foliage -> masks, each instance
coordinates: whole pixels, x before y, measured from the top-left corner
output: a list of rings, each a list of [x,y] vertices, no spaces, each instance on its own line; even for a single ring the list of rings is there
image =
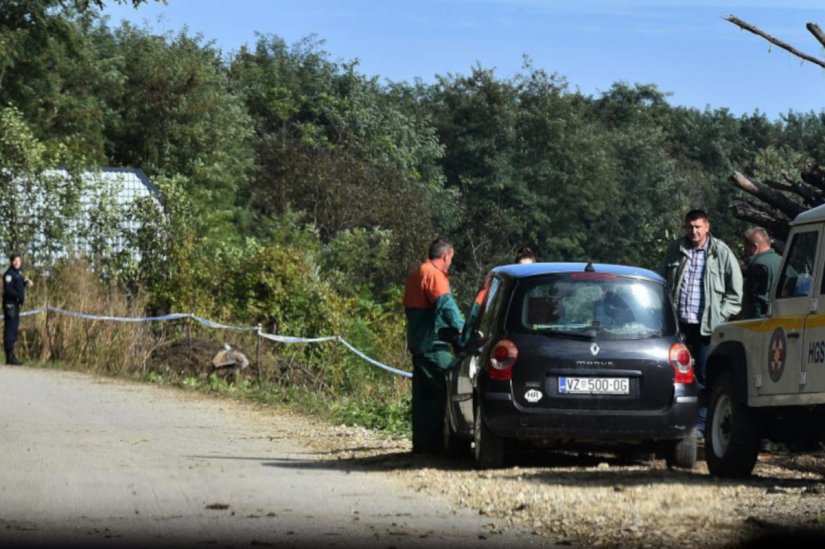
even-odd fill
[[[63,177],[47,170],[49,166],[61,160],[61,155],[50,151],[35,137],[17,109],[10,107],[0,110],[0,203],[4,212],[0,228],[0,242],[7,251],[16,250],[29,256],[29,260],[35,264],[42,264],[54,259],[61,253],[65,252],[73,236],[71,220],[76,219],[79,212],[79,201],[83,183],[75,176]]]
[[[727,213],[736,191],[726,181],[734,169],[781,182],[825,155],[825,114],[792,112],[775,121],[758,112],[738,117],[723,109],[704,111],[669,105],[667,96],[654,85],[617,83],[593,98],[571,89],[564,77],[535,68],[528,58],[519,74],[507,79],[478,64],[464,74],[441,75],[432,84],[383,82],[360,73],[357,61],[335,61],[316,36],[288,45],[277,36],[266,36],[226,57],[207,39],[184,32],[159,34],[125,24],[113,29],[100,16],[103,0],[0,0],[0,203],[6,213],[0,221],[0,244],[23,249],[45,278],[39,299],[92,311],[149,312],[188,311],[230,324],[261,325],[265,331],[298,336],[340,335],[379,360],[402,369],[407,364],[401,296],[405,273],[423,258],[430,240],[444,236],[457,247],[450,280],[460,303],[468,303],[489,267],[511,261],[516,247],[530,245],[542,261],[590,260],[656,267],[669,240],[678,236],[683,213],[694,206],[708,210],[714,234],[733,244],[744,225]],[[269,342],[262,346],[263,382],[254,399],[309,400],[340,420],[403,431],[409,408],[407,382],[394,379],[335,344],[292,347]],[[30,352],[76,365],[90,359],[98,370],[140,372],[147,349],[181,333],[111,331],[100,326],[68,322],[61,328],[35,325]],[[77,220],[84,182],[77,174],[101,164],[141,167],[162,192],[162,205],[142,200],[125,208],[114,203],[112,191],[95,187],[94,208]],[[254,393],[243,379],[234,384],[168,369],[153,373],[160,380],[229,394]],[[83,270],[67,254],[74,238],[87,242]],[[66,166],[71,177],[52,178],[50,168]],[[118,252],[113,239],[125,240],[127,252]],[[128,230],[119,230],[118,220],[135,221]],[[95,342],[83,345],[85,332],[97,334]]]
[[[95,41],[103,56],[110,59],[119,76],[116,91],[109,91],[107,106],[111,112],[106,125],[107,158],[116,165],[139,166],[150,176],[183,177],[181,183],[196,202],[220,212],[233,209],[252,166],[251,130],[250,121],[238,97],[229,92],[227,76],[220,59],[220,53],[197,37],[191,37],[186,34],[156,36],[125,24],[111,34],[105,24],[95,28]]]
[[[258,171],[248,190],[254,210],[260,219],[279,214],[291,208],[308,213],[307,221],[317,228],[324,243],[333,239],[341,232],[359,229],[380,230],[393,251],[396,261],[373,266],[372,278],[359,280],[359,286],[368,285],[377,296],[386,282],[400,277],[418,256],[420,234],[432,233],[434,202],[449,199],[449,194],[443,192],[435,164],[442,151],[432,128],[417,113],[405,111],[376,82],[357,73],[355,63],[341,64],[331,61],[321,48],[322,44],[311,37],[290,48],[281,40],[273,37],[260,37],[253,51],[244,47],[231,64],[230,75],[254,122],[258,139],[257,156]]]

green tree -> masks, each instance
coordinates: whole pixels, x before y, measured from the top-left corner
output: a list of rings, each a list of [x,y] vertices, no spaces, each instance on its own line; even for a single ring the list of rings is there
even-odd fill
[[[74,156],[93,163],[102,161],[104,152],[103,129],[107,112],[101,91],[116,83],[118,77],[107,58],[98,56],[89,40],[87,32],[91,23],[105,4],[104,0],[0,0],[0,105],[14,105],[21,111],[38,138],[48,146],[53,142],[69,148]],[[147,0],[133,0],[127,3],[138,6]]]
[[[11,107],[0,110],[0,205],[4,213],[0,229],[0,240],[5,250],[17,250],[26,254],[35,266],[45,266],[61,254],[65,254],[72,237],[72,220],[77,218],[82,184],[78,177],[63,177],[47,172],[47,168],[61,160],[69,160],[66,156],[57,156],[51,152],[36,138],[19,111]]]
[[[247,190],[261,227],[267,227],[266,219],[290,209],[306,213],[306,220],[316,226],[323,242],[331,242],[339,232],[361,229],[378,230],[392,242],[393,260],[374,265],[369,279],[352,282],[358,286],[369,285],[377,295],[393,281],[399,280],[412,262],[420,256],[421,241],[434,233],[435,203],[450,200],[450,195],[444,193],[435,165],[441,151],[436,135],[425,119],[400,107],[391,94],[376,82],[358,73],[356,63],[340,64],[329,60],[320,43],[311,37],[289,47],[281,39],[261,37],[253,50],[244,47],[232,62],[231,77],[253,120],[258,140],[257,153],[258,172]]]
[[[104,24],[97,28],[95,36],[100,54],[111,60],[120,75],[120,86],[110,90],[107,105],[111,113],[106,126],[107,157],[113,165],[141,167],[150,177],[186,177],[185,187],[196,202],[219,214],[235,215],[234,208],[243,205],[238,199],[253,165],[250,121],[239,98],[230,92],[219,51],[202,43],[202,38],[189,36],[184,32],[175,36],[157,35],[125,24],[111,33]]]

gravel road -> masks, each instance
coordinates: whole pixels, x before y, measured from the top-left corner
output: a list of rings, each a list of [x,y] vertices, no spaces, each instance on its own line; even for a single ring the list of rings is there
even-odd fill
[[[618,547],[771,546],[792,537],[822,544],[825,539],[825,452],[799,454],[777,453],[761,455],[753,479],[741,483],[710,478],[702,462],[694,471],[672,471],[656,460],[621,461],[608,455],[564,453],[524,453],[507,468],[493,471],[474,471],[471,461],[410,455],[409,441],[364,429],[329,425],[295,414],[162,387],[129,383],[67,372],[0,367],[0,545],[49,543],[59,539],[80,546],[243,546],[494,547],[531,546]]]
[[[395,476],[351,466],[305,445],[317,429],[299,418],[225,400],[151,385],[129,383],[68,372],[0,366],[0,547],[72,546],[215,547],[275,546],[280,547],[499,547],[547,545],[545,539],[513,527],[502,533],[490,525],[490,519],[450,502],[449,497],[413,490]]]

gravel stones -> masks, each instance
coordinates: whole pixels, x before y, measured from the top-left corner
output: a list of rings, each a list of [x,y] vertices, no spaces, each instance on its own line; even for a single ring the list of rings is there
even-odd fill
[[[535,533],[538,542],[610,547],[740,546],[774,534],[801,534],[825,538],[825,452],[798,454],[762,454],[751,479],[739,482],[711,478],[703,461],[693,471],[668,470],[663,460],[627,461],[605,454],[561,452],[527,452],[514,460],[514,467],[478,472],[469,458],[452,460],[438,456],[411,455],[409,440],[357,427],[331,426],[298,416],[283,423],[293,437],[317,451],[322,459],[335,460],[342,466],[391,476],[420,492],[445,495],[457,506],[473,509],[490,519],[492,532],[518,527]]]

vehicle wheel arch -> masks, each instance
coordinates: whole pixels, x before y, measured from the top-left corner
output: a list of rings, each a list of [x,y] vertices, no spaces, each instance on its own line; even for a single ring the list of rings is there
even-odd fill
[[[707,360],[706,369],[706,385],[710,389],[723,371],[730,370],[733,378],[735,397],[739,403],[747,404],[747,392],[747,354],[743,343],[736,341],[727,341],[716,346],[711,352]]]

